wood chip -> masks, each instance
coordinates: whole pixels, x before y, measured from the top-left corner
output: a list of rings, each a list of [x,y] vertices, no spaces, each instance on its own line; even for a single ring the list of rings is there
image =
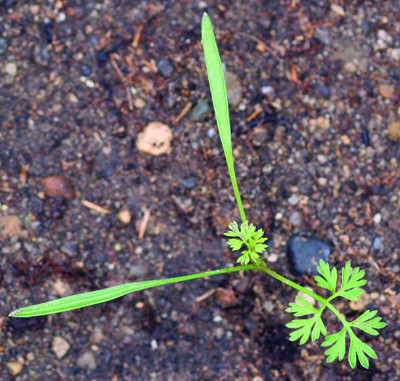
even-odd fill
[[[144,28],[144,24],[142,23],[140,23],[137,29],[132,42],[131,46],[135,49],[137,48],[140,41],[141,36]]]
[[[262,109],[261,108],[257,108],[249,117],[247,117],[246,121],[249,122],[251,121],[259,115],[262,111]]]
[[[192,102],[188,102],[183,108],[177,116],[175,117],[174,122],[175,123],[179,122],[190,110],[192,108],[193,104]]]
[[[215,289],[212,289],[208,291],[202,295],[196,298],[195,301],[198,303],[205,300],[211,296],[215,293]]]
[[[25,186],[27,179],[27,177],[29,166],[28,164],[24,165],[21,166],[20,181],[19,187],[22,188]]]
[[[337,4],[331,4],[331,10],[340,16],[345,16],[345,12],[342,6],[341,6]]]
[[[111,211],[98,205],[91,202],[87,200],[81,200],[81,204],[88,208],[96,211],[97,212],[105,214],[111,214]]]
[[[140,224],[139,233],[139,238],[142,239],[143,239],[149,221],[150,215],[151,214],[149,209],[146,209],[144,213],[143,219]]]

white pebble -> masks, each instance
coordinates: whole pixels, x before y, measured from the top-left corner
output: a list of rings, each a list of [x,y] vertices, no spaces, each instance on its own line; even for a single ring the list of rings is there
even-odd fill
[[[5,65],[5,72],[9,75],[13,77],[15,77],[17,74],[17,66],[14,62],[10,62]]]
[[[380,223],[382,219],[382,215],[379,213],[378,213],[373,216],[373,220],[375,224],[379,224]]]
[[[158,348],[158,344],[156,340],[154,339],[152,339],[150,344],[151,346],[151,348],[153,351],[157,349]]]
[[[392,59],[396,61],[400,61],[400,48],[397,48],[392,50],[391,55]]]

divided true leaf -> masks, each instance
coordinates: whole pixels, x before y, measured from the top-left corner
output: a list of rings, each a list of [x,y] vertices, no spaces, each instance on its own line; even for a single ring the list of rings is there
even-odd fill
[[[383,322],[381,317],[373,317],[376,315],[377,311],[366,310],[364,313],[351,323],[352,327],[358,328],[359,329],[371,335],[377,335],[380,333],[375,329],[383,329],[387,324]]]
[[[342,284],[340,289],[337,294],[337,295],[345,298],[352,301],[356,301],[359,299],[360,295],[364,293],[364,290],[360,288],[368,282],[363,278],[365,274],[365,270],[361,270],[357,267],[353,269],[351,265],[350,260],[342,270]]]
[[[350,345],[348,357],[349,363],[352,368],[355,368],[357,361],[357,357],[362,367],[369,369],[369,361],[367,357],[368,356],[375,359],[378,357],[375,352],[369,345],[365,343],[361,340],[349,329],[350,341]]]
[[[343,328],[340,332],[326,336],[324,341],[320,346],[327,347],[331,347],[324,353],[327,357],[327,363],[333,362],[337,357],[338,361],[343,359],[346,352],[346,328]]]
[[[322,276],[315,276],[314,278],[317,283],[319,287],[327,289],[332,292],[333,295],[336,291],[337,285],[337,270],[338,269],[334,268],[330,271],[329,264],[325,262],[321,259],[319,265],[320,266],[316,268],[321,275]]]
[[[265,232],[261,229],[257,230],[254,224],[249,224],[247,220],[241,224],[239,229],[238,223],[234,221],[229,224],[229,231],[224,234],[225,236],[232,237],[238,237],[228,240],[227,244],[231,247],[232,250],[240,250],[243,244],[246,244],[247,250],[242,251],[242,255],[238,258],[237,262],[247,265],[251,261],[257,263],[260,257],[259,254],[264,252],[268,246],[264,242],[268,239],[263,236]]]
[[[312,318],[306,319],[295,319],[286,325],[289,328],[296,329],[290,333],[290,340],[294,341],[300,338],[300,343],[301,345],[305,344],[308,340],[311,333],[311,340],[313,341],[317,340],[320,336],[320,334],[326,335],[327,331],[325,326],[319,314],[315,314]]]

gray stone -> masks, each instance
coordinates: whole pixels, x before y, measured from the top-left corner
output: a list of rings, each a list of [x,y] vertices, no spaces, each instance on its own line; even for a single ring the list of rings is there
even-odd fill
[[[301,226],[302,222],[302,217],[300,213],[301,212],[296,211],[291,214],[289,219],[292,225],[296,227],[297,227]]]
[[[373,249],[375,250],[379,250],[383,249],[383,243],[381,239],[382,238],[376,237],[373,242]]]
[[[77,362],[78,367],[90,370],[94,370],[97,367],[96,360],[94,353],[89,350],[84,352],[78,357]]]
[[[172,75],[174,71],[174,68],[169,59],[161,59],[157,64],[158,69],[161,73],[163,76],[168,77]]]
[[[202,100],[199,100],[193,109],[191,115],[193,121],[199,122],[204,121],[211,111],[211,107],[210,106],[206,101]]]
[[[227,71],[225,74],[226,85],[229,104],[234,107],[238,106],[241,101],[242,97],[242,86],[239,77],[234,73]]]
[[[0,55],[4,54],[6,51],[8,47],[8,43],[6,39],[4,38],[0,38]]]
[[[287,253],[291,271],[295,275],[317,275],[318,273],[317,269],[320,259],[322,259],[327,262],[331,253],[331,246],[327,243],[319,239],[305,237],[297,235],[293,235],[289,240],[287,248]]]
[[[326,86],[322,86],[318,85],[314,87],[314,90],[321,95],[326,99],[329,99],[331,96],[331,91],[330,87]]]
[[[78,245],[76,242],[66,241],[61,248],[61,251],[66,254],[70,256],[76,256],[78,251]]]
[[[49,56],[49,52],[46,45],[38,44],[37,43],[34,47],[33,52],[33,57],[35,62],[40,65],[46,67],[49,65],[50,58]]]
[[[141,278],[145,276],[146,271],[145,267],[141,266],[137,266],[133,265],[129,267],[129,273],[130,275],[135,277],[136,278]]]
[[[193,189],[197,184],[196,179],[192,177],[190,177],[183,179],[181,182],[182,186],[187,189]]]

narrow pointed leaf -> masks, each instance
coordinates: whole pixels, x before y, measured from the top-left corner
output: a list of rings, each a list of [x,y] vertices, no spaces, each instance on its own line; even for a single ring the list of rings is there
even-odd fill
[[[175,283],[226,273],[257,268],[253,265],[249,265],[222,269],[179,277],[131,283],[124,284],[100,290],[70,296],[27,307],[20,308],[10,313],[9,316],[22,318],[26,317],[39,316],[68,311],[105,302],[115,299],[133,292],[168,284]]]

